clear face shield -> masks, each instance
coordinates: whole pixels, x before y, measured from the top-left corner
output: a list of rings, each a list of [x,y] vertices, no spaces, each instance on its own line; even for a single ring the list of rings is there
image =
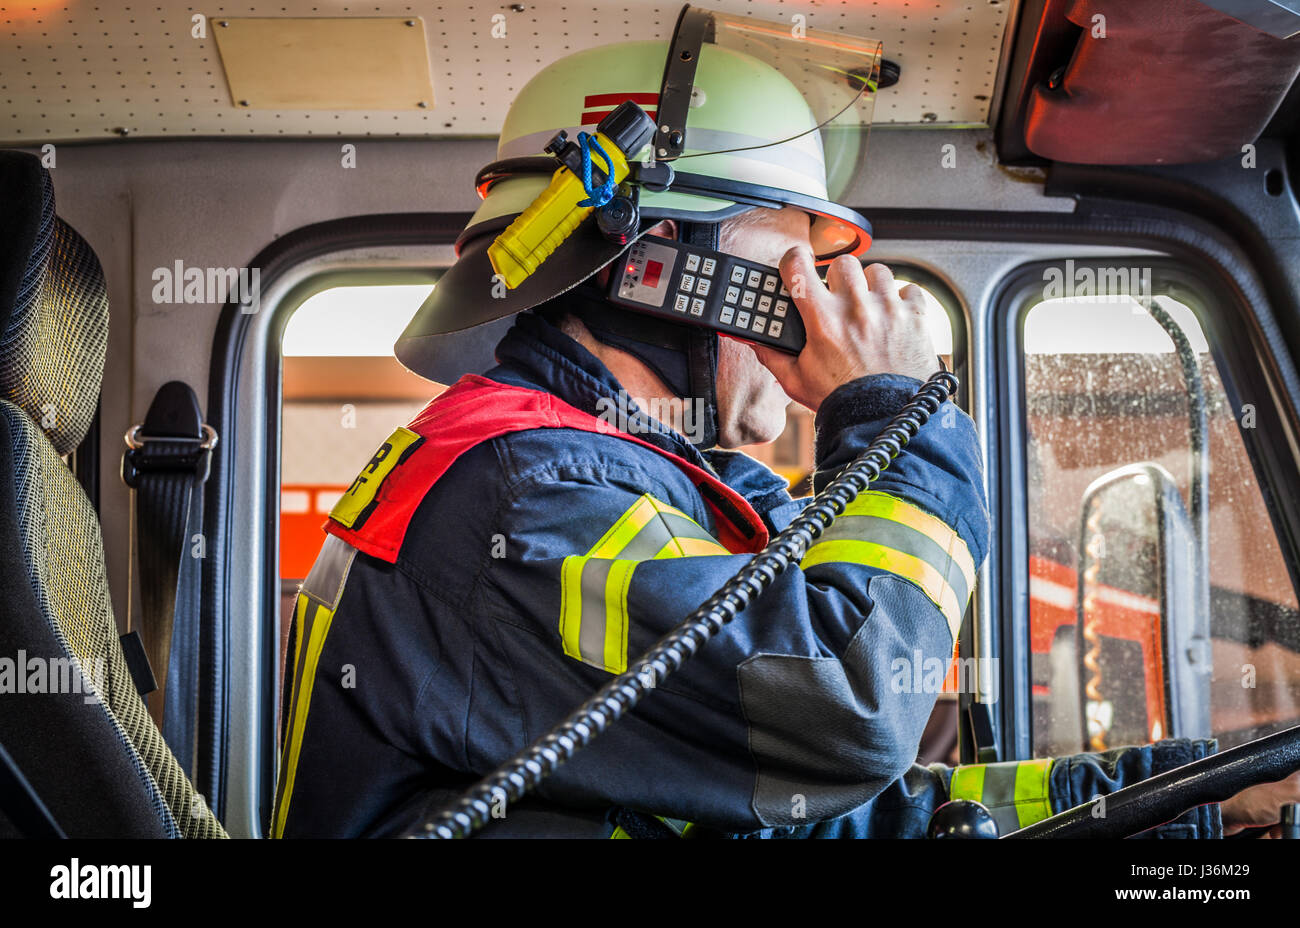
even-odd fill
[[[673,164],[675,179],[671,189],[680,193],[711,193],[755,205],[803,207],[814,216],[814,250],[823,262],[840,253],[862,253],[871,240],[855,212],[838,209],[833,201],[849,189],[862,168],[880,76],[882,49],[879,41],[805,27],[798,13],[788,22],[762,20],[689,7],[682,9],[671,44],[655,116],[658,127],[648,157]]]

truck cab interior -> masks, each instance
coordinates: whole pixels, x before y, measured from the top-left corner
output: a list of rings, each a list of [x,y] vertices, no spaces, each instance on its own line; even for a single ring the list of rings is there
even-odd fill
[[[0,835],[189,838],[267,836],[279,762],[286,653],[295,595],[323,544],[322,521],[376,447],[442,388],[402,367],[391,346],[450,265],[511,100],[540,68],[578,48],[670,34],[680,6],[644,0],[582,5],[556,0],[513,3],[225,4],[0,0],[0,696]],[[837,198],[873,225],[864,263],[882,262],[927,293],[931,331],[981,437],[993,536],[919,759],[955,764],[1045,757],[1178,737],[1214,738],[1237,765],[1146,792],[1125,815],[1039,829],[1045,834],[1131,834],[1219,796],[1244,765],[1279,780],[1300,760],[1300,432],[1300,9],[1279,0],[880,0],[849,3],[713,0],[716,9],[881,40],[883,57],[865,168]],[[795,406],[778,441],[746,450],[807,493],[813,446],[813,415]],[[491,327],[465,350],[488,357],[503,328]]]

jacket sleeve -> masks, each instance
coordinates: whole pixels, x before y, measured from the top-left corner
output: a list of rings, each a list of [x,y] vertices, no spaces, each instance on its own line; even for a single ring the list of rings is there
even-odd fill
[[[1144,746],[1119,748],[1106,752],[951,768],[937,764],[926,767],[915,765],[871,802],[836,820],[764,831],[750,836],[775,838],[878,837],[923,838],[932,812],[950,799],[972,799],[988,806],[1004,835],[1080,805],[1096,801],[1116,791],[1215,752],[1213,740],[1169,739]],[[1178,818],[1142,833],[1142,838],[1221,838],[1222,828],[1219,804],[1213,803],[1193,808]]]
[[[540,794],[580,808],[621,805],[730,832],[836,818],[868,801],[908,771],[940,686],[989,533],[974,423],[949,403],[912,441],[877,486],[871,489],[746,611],[625,718],[547,781]],[[508,540],[509,556],[486,563],[474,612],[499,619],[492,636],[480,636],[493,661],[510,668],[509,678],[476,683],[468,721],[471,765],[487,771],[549,728],[713,594],[747,562],[748,555],[729,555],[703,530],[710,519],[691,483],[673,466],[614,437],[589,436],[585,456],[564,451],[538,462],[539,446],[514,444],[504,455],[510,482],[508,502],[493,520],[493,531]],[[829,472],[863,449],[920,384],[907,378],[869,377],[840,388],[819,417],[819,467]],[[518,717],[518,729],[502,732],[501,715]]]

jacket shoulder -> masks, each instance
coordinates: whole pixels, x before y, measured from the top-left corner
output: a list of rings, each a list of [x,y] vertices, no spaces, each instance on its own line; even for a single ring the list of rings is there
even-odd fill
[[[576,495],[592,487],[615,488],[636,496],[646,493],[682,510],[702,524],[710,518],[691,480],[664,456],[620,437],[565,428],[543,428],[511,433],[482,442],[463,453],[428,491],[411,520],[397,561],[399,567],[455,602],[468,594],[479,565],[471,562],[468,553],[477,552],[485,559],[491,556],[494,535],[512,535],[510,516],[514,503],[531,496],[544,485],[547,499],[554,499],[554,490],[570,486]],[[576,496],[571,511],[577,516],[584,508]],[[455,565],[453,570],[440,569],[441,564]]]
[[[691,479],[664,455],[622,437],[566,428],[549,428],[522,431],[499,437],[491,442],[499,460],[507,494],[515,497],[541,482],[571,482],[577,487],[587,485],[620,487],[637,494],[649,493],[693,515],[700,507],[698,494]]]

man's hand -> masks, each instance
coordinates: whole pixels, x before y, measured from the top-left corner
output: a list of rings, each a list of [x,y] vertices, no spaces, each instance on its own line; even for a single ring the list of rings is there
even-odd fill
[[[1221,804],[1221,810],[1224,835],[1230,835],[1249,827],[1278,826],[1270,831],[1268,837],[1280,837],[1280,812],[1283,805],[1300,801],[1300,771],[1282,780],[1270,783],[1266,783],[1247,788]]]
[[[924,380],[938,369],[937,355],[924,318],[924,296],[914,284],[897,291],[893,273],[883,264],[872,264],[864,270],[854,256],[839,256],[829,266],[826,285],[817,276],[813,253],[805,245],[790,249],[780,261],[780,273],[801,315],[807,335],[806,345],[797,357],[762,346],[753,347],[759,359],[773,373],[788,396],[815,412],[830,393],[845,383],[872,374],[893,373]]]

